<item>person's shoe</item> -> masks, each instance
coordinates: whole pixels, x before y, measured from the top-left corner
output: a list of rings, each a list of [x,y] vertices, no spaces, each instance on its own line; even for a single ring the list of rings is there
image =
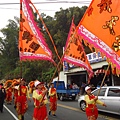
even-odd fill
[[[51,111],[49,111],[49,116],[51,113]]]
[[[16,109],[16,105],[14,105],[15,110]]]
[[[53,113],[53,117],[56,117],[55,113],[54,115]]]
[[[24,116],[22,114],[22,120],[24,120]]]

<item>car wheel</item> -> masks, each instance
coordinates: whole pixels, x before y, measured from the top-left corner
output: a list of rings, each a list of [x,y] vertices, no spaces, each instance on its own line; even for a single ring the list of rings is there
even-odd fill
[[[61,94],[60,99],[62,102],[63,100],[63,96]]]
[[[58,100],[60,100],[60,96],[61,95],[57,94],[58,98]]]
[[[75,100],[76,98],[76,96],[72,96],[72,100]]]
[[[86,102],[85,101],[81,101],[80,103],[80,107],[82,111],[85,111],[86,106]]]

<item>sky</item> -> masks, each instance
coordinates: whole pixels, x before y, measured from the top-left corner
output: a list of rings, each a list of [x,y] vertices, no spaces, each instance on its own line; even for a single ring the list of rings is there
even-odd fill
[[[31,0],[32,2],[35,6],[38,11],[39,9],[39,13],[45,13],[45,14],[50,16],[53,17],[54,17],[56,11],[60,11],[60,8],[65,9],[69,8],[70,7],[75,7],[73,6],[78,7],[76,6],[80,7],[85,6],[83,5],[89,6],[89,5],[92,0]],[[10,19],[14,20],[14,16],[15,16],[19,17],[20,11],[19,12],[20,4],[19,6],[20,0],[0,0],[0,17],[1,15],[0,22],[0,29],[4,28],[9,22],[7,21]],[[1,33],[0,35],[1,37]]]

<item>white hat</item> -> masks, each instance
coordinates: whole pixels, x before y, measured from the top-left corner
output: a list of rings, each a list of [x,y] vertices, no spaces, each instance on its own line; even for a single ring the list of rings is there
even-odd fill
[[[19,88],[19,86],[16,86],[13,88],[18,90]]]
[[[86,92],[88,90],[92,88],[90,86],[86,86],[85,89]]]
[[[34,86],[36,87],[40,84],[42,83],[38,81],[35,81]]]

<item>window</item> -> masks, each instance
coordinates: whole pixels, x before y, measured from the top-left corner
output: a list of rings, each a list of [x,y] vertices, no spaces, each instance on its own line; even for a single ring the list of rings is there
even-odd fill
[[[93,59],[97,58],[96,57],[96,53],[93,53]]]
[[[101,57],[101,53],[99,51],[98,54],[98,58]]]
[[[110,88],[108,92],[108,96],[120,97],[120,89],[118,88]]]
[[[98,95],[98,96],[104,96],[105,94],[106,88],[102,88],[100,91],[99,95],[98,94],[99,90],[99,89],[92,93],[96,96]]]
[[[88,55],[88,59],[91,60],[92,59],[91,55]]]

